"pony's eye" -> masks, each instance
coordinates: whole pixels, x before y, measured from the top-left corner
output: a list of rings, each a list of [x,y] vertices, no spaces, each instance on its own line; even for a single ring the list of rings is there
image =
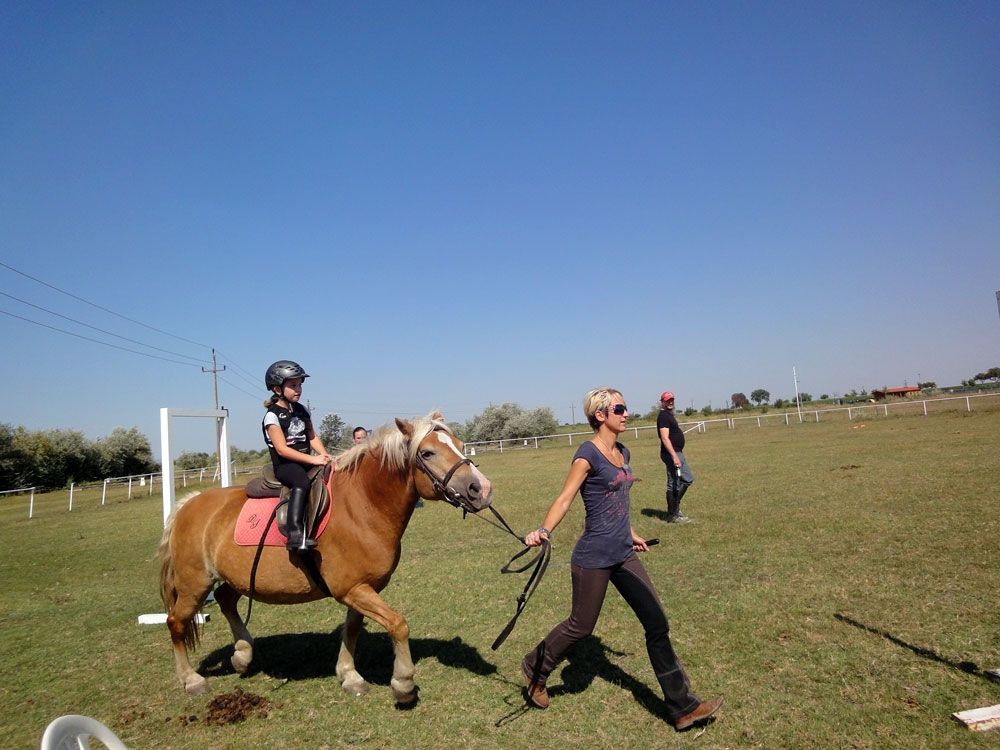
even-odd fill
[[[432,450],[425,450],[421,452],[421,456],[423,459],[427,459],[432,458],[435,454],[436,453]]]

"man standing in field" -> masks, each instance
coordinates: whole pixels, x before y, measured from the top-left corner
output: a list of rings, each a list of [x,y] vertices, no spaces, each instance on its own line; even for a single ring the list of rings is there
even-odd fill
[[[695,479],[684,457],[683,450],[685,443],[685,436],[674,415],[675,397],[671,391],[661,393],[660,402],[661,409],[657,417],[657,429],[660,440],[660,456],[666,467],[667,523],[688,523],[690,519],[680,511],[680,500]]]

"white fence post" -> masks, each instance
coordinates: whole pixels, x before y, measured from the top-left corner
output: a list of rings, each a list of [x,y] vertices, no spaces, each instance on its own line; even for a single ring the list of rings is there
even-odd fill
[[[71,513],[72,509],[74,489],[75,483],[71,482],[69,494],[69,505],[68,509]]]

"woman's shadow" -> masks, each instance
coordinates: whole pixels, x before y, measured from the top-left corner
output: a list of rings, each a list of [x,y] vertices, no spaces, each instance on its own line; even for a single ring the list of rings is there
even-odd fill
[[[551,696],[582,693],[598,678],[631,692],[637,702],[651,714],[665,721],[670,720],[662,697],[648,686],[609,660],[609,656],[616,657],[626,656],[624,652],[615,651],[604,645],[599,637],[589,636],[569,649],[566,654],[567,665],[561,671],[562,684],[549,682],[548,691]]]

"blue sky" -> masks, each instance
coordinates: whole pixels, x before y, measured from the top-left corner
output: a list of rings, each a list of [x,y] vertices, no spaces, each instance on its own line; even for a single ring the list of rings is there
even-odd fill
[[[930,380],[953,385],[1000,362],[1000,43],[1000,4],[993,2],[484,2],[256,3],[6,3],[0,11],[0,320],[8,390],[0,421],[32,429],[71,428],[95,438],[135,425],[159,448],[159,408],[212,408],[211,348],[219,355],[219,402],[232,412],[232,444],[259,448],[264,370],[273,359],[295,358],[312,374],[304,393],[318,422],[328,412],[368,427],[439,408],[451,421],[466,422],[494,402],[551,407],[561,422],[580,417],[584,391],[604,383],[621,389],[636,412],[646,412],[668,388],[683,407],[724,406],[731,394],[765,388],[774,398],[794,396],[793,366],[801,389],[816,396]],[[215,427],[199,422],[182,425],[180,449],[211,451]]]

